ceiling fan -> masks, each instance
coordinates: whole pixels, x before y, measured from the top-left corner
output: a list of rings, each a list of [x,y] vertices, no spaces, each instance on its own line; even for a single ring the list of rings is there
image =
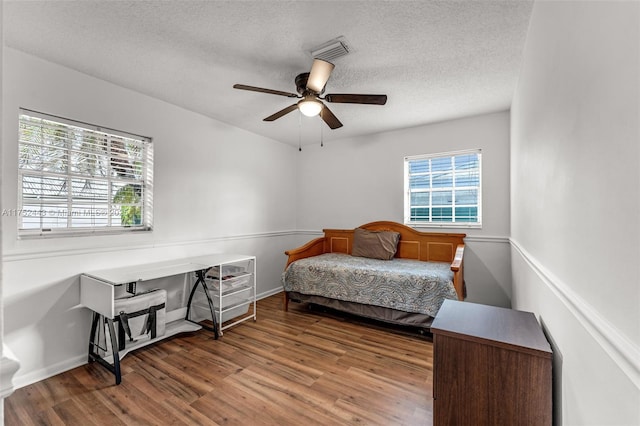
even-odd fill
[[[239,84],[235,84],[233,88],[301,99],[297,102],[265,118],[264,121],[273,121],[297,109],[306,116],[320,115],[321,118],[332,130],[344,126],[322,101],[333,103],[342,103],[384,105],[387,99],[387,95],[347,94],[328,94],[322,97],[326,84],[334,67],[332,63],[319,59],[314,59],[310,73],[299,74],[295,79],[296,89],[299,94]]]

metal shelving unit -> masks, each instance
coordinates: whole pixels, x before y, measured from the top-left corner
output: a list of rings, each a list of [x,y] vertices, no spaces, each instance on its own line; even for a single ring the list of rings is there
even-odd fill
[[[256,320],[256,258],[248,258],[219,264],[210,269],[205,276],[206,287],[211,297],[213,313],[216,317],[214,323],[218,325],[218,335],[223,335],[223,330],[227,329],[250,319]],[[196,294],[193,304],[194,311],[199,318],[202,313],[210,310],[204,291],[200,290]],[[251,312],[248,310],[252,306]]]

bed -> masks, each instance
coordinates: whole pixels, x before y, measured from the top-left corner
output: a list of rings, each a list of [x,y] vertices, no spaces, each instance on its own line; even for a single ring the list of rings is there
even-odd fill
[[[284,309],[287,310],[290,301],[310,303],[389,323],[428,328],[444,299],[465,300],[465,286],[463,276],[464,234],[421,232],[396,222],[380,221],[362,225],[354,229],[325,229],[323,237],[317,238],[298,248],[284,252],[289,257],[282,278],[284,293]]]

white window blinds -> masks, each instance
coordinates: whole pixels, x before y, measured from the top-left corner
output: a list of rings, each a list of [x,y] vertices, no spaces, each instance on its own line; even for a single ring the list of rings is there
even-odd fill
[[[481,154],[480,150],[405,157],[405,191],[404,200],[405,224],[444,226],[458,225],[465,226],[481,226]]]
[[[151,230],[152,226],[153,151],[150,138],[138,136],[27,110],[21,108],[19,118],[19,207],[16,212],[20,236],[39,235],[54,235],[80,233],[119,232]]]

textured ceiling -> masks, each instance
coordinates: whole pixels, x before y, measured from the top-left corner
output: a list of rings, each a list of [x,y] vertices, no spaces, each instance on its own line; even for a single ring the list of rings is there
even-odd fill
[[[328,105],[345,126],[334,131],[325,126],[322,132],[325,141],[362,135],[509,108],[516,83],[532,5],[530,1],[127,1],[5,1],[3,12],[4,37],[6,45],[245,129],[292,145],[314,143],[320,139],[320,118],[301,118],[296,111],[274,122],[262,122],[263,118],[293,103],[290,98],[232,89],[235,82],[295,93],[294,77],[309,70],[312,62],[311,49],[341,35],[348,43],[351,53],[334,61],[336,66],[326,87],[326,93],[388,94],[386,106],[335,104]]]

